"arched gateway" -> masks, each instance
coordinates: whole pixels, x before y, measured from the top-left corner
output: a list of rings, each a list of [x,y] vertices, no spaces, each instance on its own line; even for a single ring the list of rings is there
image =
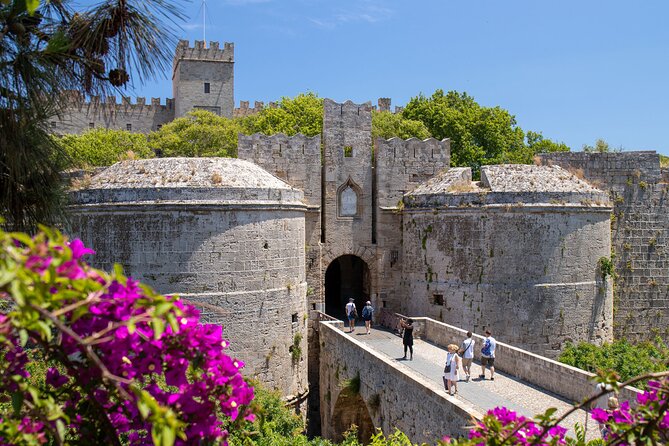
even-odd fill
[[[360,314],[365,302],[370,299],[370,271],[366,262],[360,257],[353,255],[342,255],[331,262],[326,270],[325,279],[325,309],[327,314],[343,320],[345,316],[344,308],[349,298],[354,298],[359,314]]]

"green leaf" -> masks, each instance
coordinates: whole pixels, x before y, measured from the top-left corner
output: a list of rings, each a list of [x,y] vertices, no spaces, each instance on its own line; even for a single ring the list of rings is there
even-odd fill
[[[169,426],[165,426],[162,431],[162,445],[165,446],[173,446],[176,437],[174,428]]]
[[[61,441],[65,439],[66,431],[65,425],[63,421],[64,420],[59,419],[57,420],[56,421],[56,427],[58,435]]]
[[[151,322],[154,332],[154,339],[157,339],[156,340],[160,338],[164,332],[165,328],[165,323],[162,319],[158,318],[153,318]]]
[[[23,347],[26,345],[29,337],[28,333],[26,329],[20,329],[19,332],[20,345]]]
[[[156,305],[155,310],[155,315],[159,316],[164,314],[171,310],[174,306],[172,302],[163,302]]]
[[[174,314],[169,312],[166,316],[166,317],[174,333],[178,333],[180,328],[177,320]]]
[[[17,417],[19,416],[21,408],[23,403],[24,397],[23,393],[19,392],[13,392],[11,396],[12,402],[12,407],[14,411],[14,415]]]

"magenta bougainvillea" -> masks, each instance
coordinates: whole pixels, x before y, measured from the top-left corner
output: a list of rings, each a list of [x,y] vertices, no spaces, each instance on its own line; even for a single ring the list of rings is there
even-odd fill
[[[45,229],[36,236],[0,232],[0,358],[0,404],[0,440],[0,444],[121,444],[144,445],[225,444],[227,429],[233,422],[253,419],[248,406],[253,398],[253,389],[244,381],[240,372],[243,363],[224,354],[226,344],[220,326],[199,323],[199,310],[175,297],[163,296],[123,275],[119,269],[110,274],[88,266],[82,257],[94,253],[78,240],[69,241],[57,232]],[[28,372],[35,357],[47,367],[33,376]]]

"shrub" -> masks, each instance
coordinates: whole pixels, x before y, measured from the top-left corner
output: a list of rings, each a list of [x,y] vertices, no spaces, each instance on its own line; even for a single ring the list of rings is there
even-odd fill
[[[221,326],[200,324],[198,310],[175,297],[162,296],[123,275],[118,267],[110,274],[89,267],[81,258],[94,252],[77,240],[69,241],[57,232],[45,229],[32,238],[25,234],[0,232],[0,305],[0,344],[0,401],[12,401],[0,407],[0,444],[39,444],[43,442],[81,444],[144,444],[148,442],[168,446],[175,444],[211,444],[225,440],[227,433],[224,426],[243,418],[253,418],[247,407],[253,397],[253,389],[243,381],[240,371],[244,364],[225,355]]]
[[[93,129],[79,135],[71,134],[57,138],[57,142],[62,146],[69,157],[74,167],[86,168],[90,167],[109,166],[121,160],[131,158],[150,158],[154,156],[154,152],[148,145],[146,135],[121,130]]]

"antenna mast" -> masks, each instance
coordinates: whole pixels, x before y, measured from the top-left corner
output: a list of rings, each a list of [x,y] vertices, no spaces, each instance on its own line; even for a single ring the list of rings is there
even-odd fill
[[[206,0],[202,0],[203,21],[203,39],[205,47],[206,47],[207,43],[206,38]]]

